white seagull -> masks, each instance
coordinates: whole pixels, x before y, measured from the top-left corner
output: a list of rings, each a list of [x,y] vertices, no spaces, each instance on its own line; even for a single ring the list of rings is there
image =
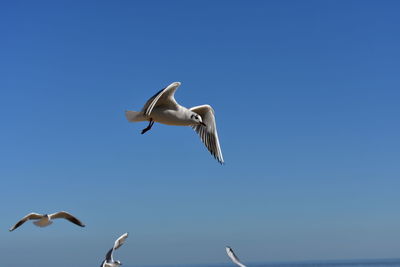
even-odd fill
[[[232,249],[233,248],[231,248],[227,246],[226,249],[227,254],[232,261],[236,264],[241,267],[246,267],[246,265],[242,264],[239,259],[235,254]]]
[[[118,260],[114,261],[113,256],[113,251],[119,248],[123,244],[125,240],[128,236],[128,233],[124,233],[126,234],[121,235],[115,242],[113,247],[108,251],[105,257],[105,259],[102,263],[100,267],[117,267],[123,264]]]
[[[52,219],[57,219],[61,218],[66,219],[75,224],[82,227],[86,227],[85,226],[82,222],[72,215],[64,211],[60,211],[62,212],[58,212],[51,214],[46,214],[30,213],[24,217],[19,221],[12,227],[8,231],[12,231],[19,227],[27,221],[30,220],[35,220],[33,223],[37,226],[41,227],[45,227],[51,224],[52,224]]]
[[[125,114],[128,121],[132,122],[149,121],[149,125],[140,132],[143,134],[149,130],[150,130],[154,123],[156,122],[168,125],[183,126],[191,126],[196,131],[207,148],[213,156],[217,159],[219,163],[223,164],[224,162],[219,142],[216,125],[215,117],[213,108],[209,105],[203,105],[190,108],[189,109],[178,104],[174,97],[175,92],[181,84],[180,82],[174,82],[157,93],[147,101],[141,111],[126,111]]]

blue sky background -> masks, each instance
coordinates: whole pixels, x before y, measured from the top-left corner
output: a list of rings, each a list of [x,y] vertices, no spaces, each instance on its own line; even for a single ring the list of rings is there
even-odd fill
[[[6,1],[0,7],[0,114],[1,119],[0,158],[1,195],[0,248],[3,263],[10,267],[25,267],[33,260],[43,266],[97,266],[117,236],[127,231],[131,236],[115,256],[128,266],[198,263],[228,263],[223,246],[231,245],[244,262],[282,261],[318,259],[384,258],[400,257],[400,164],[400,106],[400,4],[395,1]],[[221,167],[208,153],[198,137],[190,128],[174,127],[156,124],[146,135],[139,135],[147,123],[129,124],[124,117],[124,109],[138,110],[150,96],[173,81],[183,82],[175,97],[186,107],[209,103],[215,109],[220,139],[226,165]],[[60,220],[46,229],[36,228],[30,223],[11,233],[6,230],[29,211],[48,213],[65,209],[75,214],[87,224],[85,230]]]

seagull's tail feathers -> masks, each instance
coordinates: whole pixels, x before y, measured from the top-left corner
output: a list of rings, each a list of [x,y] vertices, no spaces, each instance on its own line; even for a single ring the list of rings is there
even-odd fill
[[[127,110],[126,112],[125,110],[125,115],[128,121],[131,122],[137,122],[144,121],[146,120],[143,114],[143,112],[139,112]]]

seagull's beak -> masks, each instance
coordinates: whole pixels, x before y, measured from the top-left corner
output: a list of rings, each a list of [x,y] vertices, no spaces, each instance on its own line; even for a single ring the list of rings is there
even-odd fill
[[[206,124],[204,122],[200,122],[200,124],[206,127]]]

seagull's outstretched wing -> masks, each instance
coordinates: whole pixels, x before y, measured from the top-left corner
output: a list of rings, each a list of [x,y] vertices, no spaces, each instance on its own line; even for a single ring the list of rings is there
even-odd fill
[[[165,88],[161,90],[148,100],[144,106],[142,110],[145,116],[149,116],[151,113],[154,107],[159,105],[168,106],[174,106],[178,105],[174,97],[174,94],[176,90],[180,85],[182,83],[178,82],[174,82]]]
[[[243,264],[242,264],[231,248],[227,246],[226,249],[226,251],[230,259],[236,264],[241,267],[247,267]]]
[[[212,107],[208,105],[203,105],[199,106],[193,107],[189,109],[201,116],[202,120],[205,125],[197,125],[191,126],[199,135],[202,141],[213,156],[223,165],[224,162],[217,132],[216,123],[214,113],[214,111]]]
[[[30,213],[24,217],[19,221],[12,227],[8,230],[11,231],[13,231],[14,230],[20,226],[27,221],[33,219],[40,219],[44,217],[44,215],[42,214],[34,213]]]
[[[125,233],[122,235],[115,241],[113,249],[118,249],[125,241],[128,236],[128,233]]]
[[[50,219],[56,219],[61,218],[66,219],[75,224],[82,227],[85,227],[85,224],[84,224],[78,219],[69,213],[64,211],[62,211],[60,212],[54,213],[49,215]]]

